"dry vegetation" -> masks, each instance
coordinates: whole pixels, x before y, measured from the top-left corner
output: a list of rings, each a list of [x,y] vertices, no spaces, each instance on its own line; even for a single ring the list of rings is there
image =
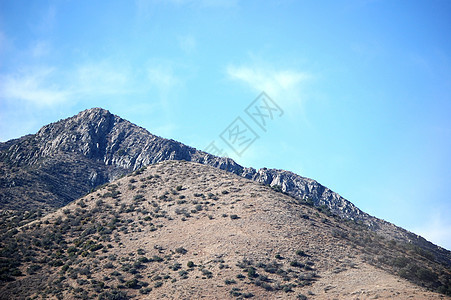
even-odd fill
[[[435,262],[432,255],[419,248],[386,240],[368,231],[364,226],[337,218],[325,209],[311,207],[307,201],[301,202],[270,188],[221,170],[199,164],[180,161],[168,161],[139,170],[113,183],[106,185],[57,211],[29,224],[3,232],[0,245],[0,299],[24,298],[35,299],[47,298],[66,299],[127,299],[132,298],[165,299],[246,299],[360,299],[364,298],[439,299],[451,294],[450,281],[450,270]],[[24,215],[14,221],[14,216],[4,214],[2,223],[18,224],[28,216]],[[440,291],[442,295],[430,291]]]

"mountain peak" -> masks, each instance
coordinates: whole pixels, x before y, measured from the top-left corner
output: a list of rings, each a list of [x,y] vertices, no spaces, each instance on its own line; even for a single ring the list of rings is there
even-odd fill
[[[114,115],[107,110],[99,107],[95,107],[93,108],[87,109],[77,114],[74,118],[81,118],[92,119],[98,117],[109,117]]]
[[[84,110],[78,113],[78,115],[93,114],[111,114],[110,111],[101,107],[93,107]]]

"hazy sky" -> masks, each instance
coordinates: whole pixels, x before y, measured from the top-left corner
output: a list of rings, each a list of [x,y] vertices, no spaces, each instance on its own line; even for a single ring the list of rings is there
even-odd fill
[[[0,1],[0,142],[38,131],[41,126],[92,107],[103,107],[163,137],[175,139],[204,151],[212,141],[243,166],[286,169],[317,180],[342,195],[366,212],[411,230],[451,250],[451,88],[451,1],[426,0],[266,1],[187,0],[89,1]],[[221,139],[238,122],[244,122],[258,138],[239,156]],[[271,111],[261,107],[261,112],[275,112],[262,129],[245,111],[248,106],[255,110],[254,100],[263,90],[281,110]]]

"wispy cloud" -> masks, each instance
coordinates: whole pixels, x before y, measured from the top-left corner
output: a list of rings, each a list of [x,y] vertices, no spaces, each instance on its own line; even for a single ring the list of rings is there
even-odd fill
[[[74,103],[88,97],[92,99],[98,97],[108,95],[121,95],[139,92],[144,87],[139,87],[132,79],[132,72],[127,68],[121,65],[116,65],[106,61],[104,62],[94,62],[82,64],[70,70],[61,70],[55,67],[49,66],[41,66],[25,69],[10,73],[0,74],[0,98],[4,101],[21,101],[25,103],[37,106],[44,106],[48,107],[70,101]]]
[[[80,95],[89,94],[100,95],[123,94],[132,92],[134,90],[132,80],[132,72],[125,66],[104,61],[105,62],[96,62],[86,63],[78,66],[75,72],[76,76],[75,81],[76,84],[73,88],[74,94]]]
[[[428,218],[429,220],[424,226],[413,229],[414,232],[422,236],[428,240],[436,244],[451,250],[451,221],[440,213],[436,212]]]
[[[180,82],[176,75],[175,75],[172,67],[168,65],[155,65],[157,66],[152,66],[148,68],[147,73],[150,83],[160,91],[163,92],[167,92],[175,86],[179,84]]]
[[[229,65],[226,70],[227,74],[231,79],[240,81],[257,92],[265,91],[270,97],[273,97],[285,104],[301,103],[301,96],[300,91],[304,82],[311,77],[308,73],[289,69],[276,69],[271,67],[251,66],[244,65],[240,66]]]
[[[42,40],[38,40],[31,46],[31,50],[30,50],[32,58],[40,58],[49,54],[50,52],[50,44],[46,41]]]
[[[55,84],[51,83],[56,71],[54,68],[48,67],[40,67],[26,72],[22,71],[15,74],[0,75],[1,80],[0,87],[0,98],[7,100],[23,101],[40,106],[47,106],[57,104],[66,101],[70,93],[70,92],[59,87]]]
[[[36,29],[42,33],[46,33],[52,31],[56,24],[56,20],[57,12],[56,8],[54,5],[50,5],[52,6],[47,7],[46,11],[42,14],[41,19],[40,19],[38,24],[35,25]]]

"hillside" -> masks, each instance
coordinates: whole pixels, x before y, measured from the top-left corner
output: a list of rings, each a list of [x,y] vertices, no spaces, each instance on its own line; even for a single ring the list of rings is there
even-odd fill
[[[388,239],[403,243],[411,243],[430,254],[440,263],[451,266],[451,252],[435,245],[418,236],[392,224],[364,213],[350,202],[316,181],[284,170],[262,168],[258,170],[241,166],[229,158],[217,157],[175,141],[155,136],[146,130],[99,107],[80,112],[75,116],[44,126],[38,133],[0,144],[0,186],[1,232],[19,225],[23,225],[84,195],[96,187],[125,175],[146,165],[168,160],[179,160],[192,161],[218,168],[275,188],[292,196],[301,201],[311,203],[329,213],[335,214],[345,219],[359,222]]]
[[[2,271],[0,289],[0,299],[48,298],[81,299],[127,299],[134,296],[150,299],[247,299],[360,299],[364,298],[397,299],[444,299],[444,295],[434,293],[424,288],[450,292],[451,271],[424,253],[409,245],[387,240],[355,222],[345,220],[270,188],[226,171],[192,162],[178,161],[167,161],[148,166],[109,184],[29,224],[3,234],[0,240]]]

